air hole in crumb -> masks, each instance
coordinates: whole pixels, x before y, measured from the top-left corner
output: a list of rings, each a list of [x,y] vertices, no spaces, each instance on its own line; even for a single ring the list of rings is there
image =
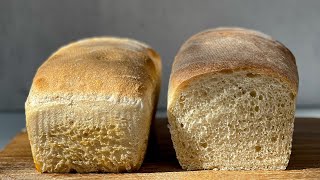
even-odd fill
[[[69,121],[70,126],[71,125],[74,124],[74,121]]]
[[[264,159],[260,157],[256,158],[260,161],[262,161]]]
[[[255,109],[256,112],[260,111],[259,110],[259,106],[256,106]]]
[[[263,96],[261,95],[259,95],[259,100],[263,100]]]
[[[245,75],[250,78],[253,78],[259,76],[258,74],[248,73]]]
[[[229,74],[233,73],[233,71],[228,69],[224,69],[224,70],[219,71],[224,74]]]
[[[183,142],[182,141],[182,146],[185,147],[185,143]]]
[[[185,97],[184,96],[180,96],[180,101],[184,101],[185,99]]]
[[[110,129],[114,129],[115,127],[115,125],[110,125],[109,127]]]
[[[281,107],[284,107],[284,104],[281,104]]]
[[[273,142],[275,142],[277,139],[277,137],[272,137],[271,140]]]
[[[184,96],[180,96],[179,101],[180,106],[182,106],[183,107],[185,99],[185,97]]]
[[[293,93],[290,93],[289,95],[292,101],[293,99],[294,101],[295,95]]]
[[[251,91],[250,94],[251,97],[256,97],[256,91]]]
[[[203,91],[201,92],[201,96],[205,98],[205,96],[206,98],[208,94],[206,93],[208,92]]]
[[[207,143],[200,143],[201,147],[206,148],[207,147]]]
[[[183,109],[184,107],[184,103],[183,102],[179,102],[180,108]]]
[[[71,174],[76,173],[78,172],[75,170],[75,169],[71,168],[69,172],[69,173],[73,173]]]
[[[88,133],[84,133],[83,136],[86,137],[88,136]]]
[[[281,138],[283,141],[284,139],[284,135],[282,133]]]
[[[262,148],[260,147],[262,146],[255,146],[255,150],[256,152],[260,152]]]
[[[184,126],[181,122],[180,125],[182,129]]]

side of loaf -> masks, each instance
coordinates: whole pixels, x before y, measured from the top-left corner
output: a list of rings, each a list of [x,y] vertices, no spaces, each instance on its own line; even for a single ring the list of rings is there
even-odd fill
[[[147,45],[131,39],[107,37],[85,39],[75,42],[61,48],[45,61],[38,70],[33,80],[32,86],[25,104],[27,129],[36,169],[41,172],[78,172],[82,173],[93,172],[121,172],[138,170],[143,161],[147,146],[151,120],[155,110],[160,88],[161,74],[161,60],[157,53]]]
[[[173,65],[169,83],[167,112],[171,135],[178,160],[183,169],[191,170],[204,169],[227,170],[281,170],[286,169],[290,157],[295,113],[296,99],[298,91],[298,73],[294,56],[284,45],[264,34],[256,31],[239,28],[218,28],[208,30],[194,35],[183,44],[176,56]]]

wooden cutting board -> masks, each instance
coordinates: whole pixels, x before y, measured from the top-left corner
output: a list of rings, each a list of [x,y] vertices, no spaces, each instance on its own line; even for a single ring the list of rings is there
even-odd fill
[[[298,118],[295,122],[295,127],[293,139],[293,148],[288,168],[284,171],[214,171],[210,170],[196,171],[183,171],[180,167],[175,155],[167,125],[167,119],[157,119],[152,129],[152,143],[149,143],[148,152],[145,160],[140,170],[134,173],[111,174],[113,173],[99,174],[43,174],[39,173],[35,170],[31,154],[30,147],[26,132],[21,132],[6,146],[4,150],[0,152],[0,179],[105,179],[109,178],[128,179],[216,179],[220,178],[237,179],[249,179],[253,178],[266,179],[270,178],[275,179],[302,179],[307,178],[320,179],[320,119],[302,118]]]

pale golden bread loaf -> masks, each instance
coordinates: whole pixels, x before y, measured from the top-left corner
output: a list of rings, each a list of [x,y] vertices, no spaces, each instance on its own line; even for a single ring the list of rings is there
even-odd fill
[[[168,116],[172,138],[178,160],[183,168],[188,170],[205,169],[237,170],[268,169],[285,169],[288,163],[291,151],[291,146],[296,100],[298,89],[298,74],[294,56],[284,45],[264,34],[256,31],[239,28],[219,28],[208,30],[194,35],[184,43],[175,57],[170,78],[168,96]]]
[[[27,128],[35,164],[37,169],[41,172],[114,172],[133,171],[139,169],[145,155],[152,116],[156,108],[156,102],[159,94],[161,77],[161,60],[157,53],[147,45],[130,39],[107,37],[101,37],[81,40],[70,44],[61,48],[45,61],[38,70],[34,78],[30,92],[25,104]]]

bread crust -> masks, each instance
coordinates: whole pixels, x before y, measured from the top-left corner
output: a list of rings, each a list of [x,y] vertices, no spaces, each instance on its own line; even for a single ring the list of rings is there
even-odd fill
[[[175,58],[173,65],[169,83],[168,98],[168,110],[170,109],[171,103],[175,99],[177,94],[191,81],[197,77],[205,74],[226,73],[230,73],[234,71],[239,71],[243,70],[275,77],[276,78],[287,83],[292,88],[292,92],[296,95],[298,90],[298,86],[299,80],[296,63],[294,56],[283,44],[273,39],[269,36],[259,32],[247,29],[239,28],[218,28],[216,29],[210,29],[196,34],[190,38],[182,45]]]
[[[107,37],[89,38],[75,42],[61,48],[49,57],[38,69],[33,81],[29,96],[33,98],[39,96],[58,93],[89,94],[116,94],[121,97],[142,97],[147,89],[155,83],[159,86],[161,70],[161,64],[159,55],[153,50],[149,46],[131,39]]]

